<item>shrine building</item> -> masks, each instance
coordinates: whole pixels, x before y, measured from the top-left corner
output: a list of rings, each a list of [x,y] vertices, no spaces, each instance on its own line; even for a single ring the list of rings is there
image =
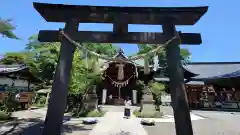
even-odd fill
[[[120,50],[117,55],[114,56],[114,59],[120,59],[123,61],[128,61],[123,63],[122,63],[114,61],[108,61],[100,60],[102,70],[104,70],[102,83],[97,88],[97,92],[99,99],[99,103],[102,104],[102,103],[107,104],[122,104],[125,98],[128,97],[132,98],[133,104],[139,104],[142,97],[142,91],[137,89],[137,83],[136,85],[137,80],[142,80],[146,85],[149,81],[154,80],[156,81],[160,79],[163,79],[163,83],[165,83],[164,79],[165,80],[169,80],[167,74],[164,69],[158,66],[157,68],[153,65],[149,65],[147,69],[144,68],[144,61],[143,59],[139,59],[134,61],[129,62],[129,61],[128,57],[124,55],[124,53],[120,48]],[[184,74],[185,80],[187,80],[192,77],[197,76],[197,74],[195,74],[183,68],[184,70]],[[150,70],[148,71],[150,72],[146,74],[144,70]],[[169,90],[165,90],[168,91],[169,93]]]
[[[142,91],[138,90],[136,84],[136,80],[141,80],[147,84],[150,80],[167,84],[169,83],[169,78],[166,70],[159,66],[155,69],[154,65],[149,65],[149,73],[147,74],[144,73],[144,59],[140,59],[134,61],[123,64],[113,61],[108,61],[100,60],[102,64],[102,71],[104,69],[103,80],[99,87],[97,87],[97,93],[99,98],[99,102],[101,105],[104,101],[104,104],[122,104],[124,99],[127,97],[131,98],[134,104],[139,104],[142,97]],[[236,91],[236,96],[235,100],[231,100],[224,102],[229,104],[234,103],[240,99],[240,85],[236,83],[239,77],[233,76],[231,73],[238,71],[240,68],[240,62],[192,62],[182,66],[183,67],[187,98],[190,107],[194,107],[199,106],[201,97],[203,95],[213,95],[215,95],[211,93],[218,93],[224,89],[228,89],[223,93],[233,93],[232,88]],[[124,53],[121,49],[114,58],[123,60],[128,62],[128,57],[124,55]],[[171,91],[167,88],[165,91],[168,93]],[[205,103],[205,107],[207,107],[208,103]],[[226,77],[225,73],[226,74],[230,74]],[[235,79],[230,78],[235,77]]]

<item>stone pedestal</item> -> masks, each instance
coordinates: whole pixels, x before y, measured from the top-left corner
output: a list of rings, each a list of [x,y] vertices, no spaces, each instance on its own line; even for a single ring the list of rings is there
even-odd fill
[[[141,101],[141,106],[140,111],[143,112],[151,112],[155,111],[155,107],[152,93],[149,91],[145,90]]]
[[[87,98],[85,102],[87,103],[87,109],[92,110],[97,109],[98,102],[98,98],[96,92],[96,87],[94,86],[91,91],[89,91],[88,95],[87,93]]]
[[[142,103],[145,104],[154,104],[153,95],[150,93],[145,94],[143,96]]]
[[[98,102],[98,98],[96,94],[88,94],[87,99],[86,101],[85,101],[87,105],[87,109],[92,110],[97,109]]]

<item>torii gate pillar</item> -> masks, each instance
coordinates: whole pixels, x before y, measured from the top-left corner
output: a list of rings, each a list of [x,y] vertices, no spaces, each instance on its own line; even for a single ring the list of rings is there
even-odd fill
[[[44,125],[43,134],[44,135],[60,135],[61,133],[63,117],[65,108],[66,108],[66,104],[68,92],[70,81],[72,67],[72,63],[76,47],[65,39],[66,38],[62,38],[60,51],[60,55],[58,60],[57,69],[56,68],[50,99],[46,116]],[[67,22],[66,22],[64,30],[68,35],[74,35],[78,30],[79,23],[75,20],[74,19]]]
[[[176,135],[193,135],[192,125],[190,115],[187,99],[185,91],[185,85],[183,71],[180,58],[180,45],[179,47],[180,42],[181,42],[179,37],[178,39],[174,41],[169,45],[166,47],[167,63],[168,68],[167,69],[169,76],[170,80],[169,85],[171,96],[173,112],[174,112],[175,125]],[[168,21],[162,24],[163,33],[170,37],[176,36],[176,32],[175,25],[171,22],[171,18],[170,17]]]

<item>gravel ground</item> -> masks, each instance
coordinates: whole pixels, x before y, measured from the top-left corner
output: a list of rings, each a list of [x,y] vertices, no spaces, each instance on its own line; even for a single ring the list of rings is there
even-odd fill
[[[239,120],[240,122],[240,113],[219,112],[214,112],[198,111],[193,111],[193,113],[201,116],[205,118],[206,119],[201,120],[193,121],[192,122],[193,127],[194,135],[240,135]],[[144,127],[147,131],[149,135],[155,135],[159,134],[164,135],[175,135],[175,128],[174,123],[156,123],[156,125],[151,127],[149,125],[148,127],[146,126]]]

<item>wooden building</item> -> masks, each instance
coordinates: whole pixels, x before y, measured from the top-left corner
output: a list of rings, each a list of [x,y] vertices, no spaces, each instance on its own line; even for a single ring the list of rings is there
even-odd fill
[[[99,87],[97,87],[97,92],[99,99],[99,103],[102,104],[122,104],[124,100],[127,97],[131,97],[129,98],[134,99],[134,95],[133,95],[136,91],[136,102],[133,101],[134,104],[139,104],[142,97],[142,91],[139,91],[136,87],[136,81],[139,80],[143,81],[146,85],[149,81],[153,80],[168,83],[169,80],[168,75],[163,68],[159,67],[155,70],[153,65],[149,65],[149,70],[150,70],[149,74],[145,74],[144,71],[144,59],[140,59],[135,61],[125,63],[123,68],[124,72],[124,78],[121,80],[118,79],[119,69],[119,64],[122,64],[121,63],[113,61],[102,61],[102,68],[104,71],[103,78],[104,76],[103,81]],[[191,72],[184,68],[183,67],[185,81],[186,80],[190,79],[189,78],[197,76],[198,75]],[[128,57],[124,55],[123,51],[121,49],[116,56],[115,57],[115,58],[120,59],[127,61]],[[166,91],[170,92],[169,91],[168,88]]]
[[[136,84],[136,80],[137,80],[139,76],[146,76],[146,78],[151,78],[152,73],[151,71],[149,75],[145,75],[140,71],[142,70],[142,66],[134,62],[134,61],[130,62],[126,62],[122,63],[114,61],[103,61],[102,64],[103,73],[102,78],[102,82],[98,88],[97,86],[97,92],[99,99],[99,103],[108,104],[123,104],[124,100],[127,97],[131,97],[129,98],[133,99],[133,95],[135,88]],[[128,61],[128,57],[124,55],[123,51],[120,49],[117,55],[114,56],[114,58]],[[136,95],[135,104],[139,103],[140,102],[139,98],[140,96],[138,91],[138,95]]]
[[[183,68],[192,73],[196,75],[189,78],[185,81],[186,83],[186,92],[188,99],[189,106],[193,108],[214,108],[221,105],[222,108],[239,108],[240,104],[239,102],[240,100],[240,71],[239,73],[240,66],[240,62],[193,62],[183,66]]]
[[[14,64],[12,65],[0,65],[0,99],[2,103],[7,99],[9,95],[8,93],[10,92],[14,94],[11,100],[22,105],[22,107],[24,107],[30,103],[34,95],[33,88],[34,88],[34,84],[40,82],[37,78],[33,76],[26,65],[22,64]]]

